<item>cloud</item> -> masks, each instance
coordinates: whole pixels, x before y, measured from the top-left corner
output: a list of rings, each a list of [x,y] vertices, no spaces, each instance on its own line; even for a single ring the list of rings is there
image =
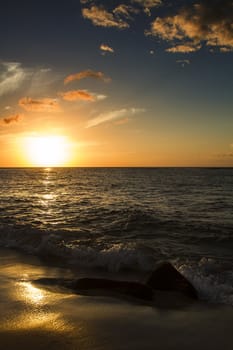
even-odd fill
[[[161,38],[166,41],[175,43],[174,47],[166,50],[170,52],[181,52],[185,53],[199,50],[204,45],[215,47],[218,47],[221,51],[232,50],[233,48],[233,2],[230,0],[214,0],[210,2],[206,0],[203,0],[202,2],[189,5],[179,10],[176,14],[164,17],[158,17],[152,22],[150,34]]]
[[[83,100],[84,101],[95,101],[95,96],[94,96],[90,93],[85,90],[73,90],[65,92],[60,92],[58,95],[62,97],[64,100],[69,101]]]
[[[145,109],[139,108],[123,108],[123,109],[111,111],[107,113],[103,113],[92,119],[87,122],[86,128],[90,128],[104,123],[119,119],[127,118],[128,117],[134,115],[138,113],[144,113],[145,111]]]
[[[233,51],[233,47],[221,47],[220,50],[220,52],[226,53],[227,52],[232,52]]]
[[[87,90],[70,90],[72,91],[63,92],[59,92],[59,94],[58,95],[62,97],[65,101],[78,101],[76,100],[88,101],[93,102],[98,100],[102,100],[106,98],[106,96],[104,95],[100,95],[88,92]]]
[[[130,27],[129,21],[133,20],[133,15],[138,14],[142,9],[146,14],[151,15],[151,9],[161,4],[163,0],[127,0],[128,4],[124,3],[121,3],[114,8],[108,9],[107,6],[111,6],[111,2],[108,3],[103,1],[101,5],[97,3],[102,1],[93,0],[94,1],[86,0],[81,0],[81,5],[88,6],[90,3],[90,7],[86,7],[82,9],[82,13],[83,17],[90,20],[93,24],[97,26],[108,27],[114,27],[120,29],[125,29]],[[134,5],[132,7],[130,3]]]
[[[158,6],[162,4],[162,0],[131,0],[132,3],[135,3],[143,7],[144,8],[144,12],[149,16],[151,16],[151,9]]]
[[[56,99],[50,98],[34,99],[27,97],[23,97],[25,98],[21,98],[18,103],[20,107],[21,107],[27,111],[38,112],[57,112],[61,111],[60,105]]]
[[[151,8],[156,7],[160,5],[161,5],[162,1],[163,0],[132,0],[132,3],[136,3],[141,5],[142,6],[146,8]]]
[[[194,52],[200,49],[201,47],[201,45],[193,45],[193,43],[189,44],[183,44],[177,45],[173,47],[166,49],[167,52],[176,53],[187,53]]]
[[[1,118],[1,122],[8,125],[14,122],[18,122],[23,116],[22,114],[15,114],[11,115],[7,117]]]
[[[97,26],[108,27],[113,27],[121,29],[125,29],[129,27],[129,25],[124,18],[126,16],[119,16],[119,12],[117,13],[107,11],[103,6],[92,6],[89,8],[84,8],[82,9],[82,13],[83,17],[90,20],[93,24]]]
[[[27,77],[28,77],[29,73],[26,69],[22,68],[21,64],[17,62],[0,62],[0,96],[16,91],[20,87]]]
[[[52,71],[52,69],[50,68],[42,68],[38,71],[41,73],[47,73]]]
[[[127,117],[125,118],[121,118],[123,119],[116,120],[114,124],[117,125],[122,125],[127,124],[130,120],[131,119]]]
[[[68,76],[64,79],[64,84],[67,84],[73,81],[80,80],[86,78],[92,78],[101,80],[105,82],[108,82],[112,80],[110,78],[105,76],[104,73],[100,72],[96,72],[91,70],[86,70],[78,73],[72,74]]]
[[[178,60],[175,62],[179,64],[183,67],[185,67],[185,65],[189,65],[190,64],[190,60],[186,59],[184,60]]]
[[[125,4],[121,4],[114,8],[113,13],[118,16],[122,16],[126,18],[131,20],[132,18],[131,14],[137,14],[139,11],[135,8],[131,6]]]
[[[104,53],[109,52],[110,53],[114,53],[114,49],[106,44],[101,44],[100,46],[100,50],[104,52]]]

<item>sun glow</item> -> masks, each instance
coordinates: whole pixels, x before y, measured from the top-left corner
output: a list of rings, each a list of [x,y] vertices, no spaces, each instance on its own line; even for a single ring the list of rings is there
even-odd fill
[[[68,164],[71,156],[70,144],[67,138],[63,136],[36,136],[27,138],[25,144],[28,161],[31,165],[38,166],[48,167],[57,166],[64,166]]]

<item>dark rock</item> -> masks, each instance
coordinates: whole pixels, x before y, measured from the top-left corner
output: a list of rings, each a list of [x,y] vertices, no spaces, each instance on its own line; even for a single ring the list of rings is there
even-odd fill
[[[82,278],[72,282],[70,287],[76,291],[82,292],[83,291],[98,290],[102,290],[110,292],[113,292],[145,300],[152,301],[154,293],[152,287],[137,282],[121,281],[107,279],[95,278]]]
[[[189,297],[196,299],[198,299],[197,292],[190,282],[181,274],[169,263],[163,263],[163,264],[154,271],[153,271],[146,284],[152,288],[156,290],[171,291],[176,291],[181,293]]]

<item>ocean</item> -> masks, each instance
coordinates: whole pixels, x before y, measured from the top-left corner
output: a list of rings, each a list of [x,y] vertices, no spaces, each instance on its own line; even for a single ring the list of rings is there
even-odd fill
[[[200,299],[213,303],[233,304],[233,168],[1,168],[0,173],[0,247],[18,249],[22,252],[48,259],[53,259],[53,263],[61,264],[79,269],[85,276],[85,271],[95,274],[99,271],[107,271],[110,276],[118,275],[146,276],[162,261],[170,261],[197,289]]]

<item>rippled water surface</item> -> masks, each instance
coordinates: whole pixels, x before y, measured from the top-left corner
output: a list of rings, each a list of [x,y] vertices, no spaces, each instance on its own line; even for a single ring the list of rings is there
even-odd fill
[[[233,242],[233,169],[176,168],[53,168],[49,169],[36,168],[32,169],[0,169],[0,244],[8,247],[18,247],[31,253],[53,255],[75,264],[106,268],[112,270],[128,269],[151,270],[157,260],[173,260],[186,274],[193,273],[194,265],[197,272],[201,270],[203,274],[208,272],[210,277],[212,268],[215,278],[217,269],[227,274],[227,278],[231,278]],[[228,281],[228,287],[233,288],[233,278]]]

